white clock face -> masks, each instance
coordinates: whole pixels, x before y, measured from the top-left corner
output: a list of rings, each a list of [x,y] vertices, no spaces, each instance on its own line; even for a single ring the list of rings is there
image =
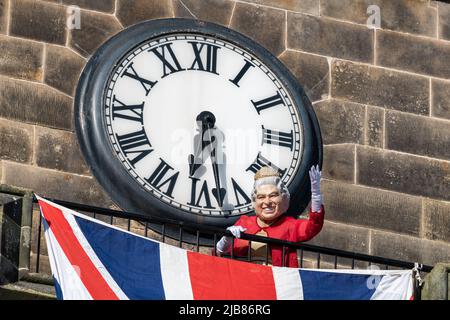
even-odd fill
[[[297,111],[288,92],[273,72],[256,57],[230,43],[201,35],[178,34],[152,40],[133,49],[116,65],[107,84],[104,99],[105,103],[103,115],[111,145],[121,163],[135,181],[151,195],[176,208],[195,214],[215,216],[228,215],[240,215],[252,211],[250,195],[255,172],[263,165],[269,165],[279,171],[284,182],[289,185],[298,170],[302,152],[303,128]]]

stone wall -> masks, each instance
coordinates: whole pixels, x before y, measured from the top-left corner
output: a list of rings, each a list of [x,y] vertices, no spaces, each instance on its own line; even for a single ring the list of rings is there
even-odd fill
[[[370,254],[431,264],[450,260],[450,4],[426,0],[128,0],[0,0],[0,183],[33,189],[42,195],[109,207],[114,205],[93,178],[81,155],[74,132],[73,113],[73,98],[78,77],[87,60],[101,43],[124,28],[142,20],[171,17],[190,17],[219,23],[246,34],[266,47],[286,64],[304,87],[312,101],[321,125],[324,145],[324,197],[327,210],[325,228],[311,243]],[[69,4],[81,7],[81,29],[66,28],[66,12]],[[367,23],[373,15],[366,10],[371,4],[380,7],[380,26],[374,29]]]

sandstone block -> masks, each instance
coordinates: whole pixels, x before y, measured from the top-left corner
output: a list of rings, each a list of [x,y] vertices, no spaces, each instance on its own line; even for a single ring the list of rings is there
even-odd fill
[[[433,240],[437,240],[444,241],[450,243],[450,202],[441,202],[428,199],[424,201],[424,228],[426,238]]]
[[[17,163],[4,163],[4,183],[15,186],[24,187],[31,189],[40,195],[57,199],[69,201],[103,207],[108,207],[113,203],[94,179],[90,177],[85,177],[78,175],[50,170],[37,167],[15,164]]]
[[[279,56],[280,60],[287,66],[294,75],[299,83],[303,88],[311,101],[315,101],[324,99],[328,97],[329,87],[329,66],[326,58],[294,51],[290,50],[287,50]]]
[[[71,29],[69,35],[69,46],[84,56],[87,57],[93,54],[96,49],[105,41],[122,29],[118,21],[112,16],[82,10],[80,18],[80,29]]]
[[[449,162],[435,160],[411,155],[365,147],[357,146],[357,183],[365,185],[399,192],[413,195],[429,197],[435,199],[450,200],[450,167]]]
[[[450,119],[450,81],[443,81],[432,79],[431,86],[432,93],[431,94],[432,98],[431,115],[437,117],[443,118]]]
[[[334,180],[339,180],[346,181],[350,183],[354,183],[355,149],[354,144],[346,144],[344,145],[324,145],[324,155],[323,166],[322,170],[324,178]]]
[[[438,4],[439,20],[439,24],[438,28],[439,32],[439,39],[441,39],[450,40],[450,4],[439,1]]]
[[[91,10],[100,11],[108,13],[112,13],[114,12],[115,4],[115,0],[97,0],[93,1],[89,0],[62,0],[62,3],[67,5],[71,5],[78,6],[81,8]]]
[[[0,77],[0,86],[3,90],[0,90],[0,117],[36,124],[52,127],[71,130],[73,127],[73,104],[72,99],[44,85],[15,80]]]
[[[216,0],[173,0],[174,13],[175,17],[180,17],[194,19],[198,19],[206,21],[214,22],[223,25],[227,25],[229,24],[234,5],[234,2],[230,1]]]
[[[322,15],[366,25],[373,25],[372,18],[376,13],[370,9],[368,14],[369,6],[376,5],[379,9],[381,28],[408,33],[417,34],[433,37],[436,37],[436,25],[437,21],[436,11],[428,6],[429,1],[403,0],[398,0],[394,1],[388,0],[321,0],[320,6]]]
[[[427,156],[445,160],[450,160],[450,126],[448,121],[435,119],[427,117],[413,115],[392,111],[386,112],[386,148],[392,150],[396,150],[414,154]]]
[[[0,34],[6,34],[7,32],[7,28],[8,10],[8,0],[0,0]]]
[[[364,137],[365,107],[359,104],[345,101],[333,99],[319,102],[314,105],[315,112],[319,121],[322,135],[323,144],[352,143],[364,143]]]
[[[32,142],[33,138],[33,130],[32,126],[8,120],[0,120],[0,159],[26,163],[30,163],[32,158],[33,150]]]
[[[84,59],[71,51],[65,48],[49,45],[47,49],[45,76],[44,82],[49,85],[66,93],[73,96],[77,85],[80,74],[86,62]]]
[[[43,45],[35,42],[7,37],[5,36],[0,36],[0,51],[2,54],[0,57],[0,74],[6,75],[15,78],[25,79],[37,81],[41,81],[42,79],[43,68],[42,63]]]
[[[324,199],[326,206],[326,216],[333,221],[372,228],[388,230],[418,236],[419,234],[422,203],[420,198],[392,192],[326,180],[323,187]]]
[[[41,167],[49,168],[68,172],[72,172],[82,174],[88,174],[89,170],[84,160],[78,145],[76,136],[70,132],[45,128],[43,127],[36,127],[36,164]]]
[[[373,231],[371,237],[371,254],[374,255],[411,262],[417,262],[433,266],[434,265],[439,262],[450,261],[450,245],[436,241],[432,241],[414,237],[379,231]]]
[[[168,18],[173,17],[170,0],[117,0],[116,16],[124,26],[128,26],[146,20],[162,18]]]
[[[380,108],[369,106],[367,106],[366,121],[365,128],[366,126],[365,133],[365,144],[369,145],[374,147],[383,148],[384,144],[384,117],[385,111]]]
[[[320,8],[319,0],[245,0],[243,1],[258,4],[284,9],[291,11],[302,12],[315,15],[319,15],[319,6]]]
[[[288,12],[287,20],[288,26],[288,30],[287,47],[317,54],[362,62],[372,63],[373,59],[373,31],[363,26],[356,25],[313,16]]]
[[[285,50],[285,31],[286,27],[285,23],[286,19],[284,11],[237,2],[235,7],[230,27],[246,35],[262,45],[272,53],[277,56]]]
[[[10,34],[13,35],[56,44],[64,45],[66,40],[66,10],[64,6],[35,0],[11,0],[10,29]]]
[[[448,62],[450,59],[450,44],[441,42],[441,41],[386,31],[379,31],[377,34],[377,65],[394,68],[437,77],[450,78],[450,66]]]
[[[332,68],[331,96],[334,97],[391,109],[418,114],[429,115],[429,81],[427,78],[399,72],[338,60],[333,63]]]

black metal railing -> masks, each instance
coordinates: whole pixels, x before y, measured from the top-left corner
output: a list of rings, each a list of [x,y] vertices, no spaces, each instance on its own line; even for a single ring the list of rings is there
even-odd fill
[[[182,247],[199,252],[201,248],[210,249],[209,254],[217,255],[215,248],[218,241],[224,235],[233,237],[229,231],[219,228],[201,226],[194,224],[163,218],[91,206],[82,204],[47,198],[48,200],[81,213],[84,213],[94,218],[99,218],[103,221],[108,220],[109,224],[114,225],[114,218],[127,220],[126,229],[130,232],[133,220],[143,228],[143,235],[149,238],[149,231],[154,232],[152,238],[162,242]],[[324,267],[328,269],[351,268],[364,268],[376,266],[380,269],[414,269],[418,263],[398,260],[347,251],[308,244],[304,243],[292,242],[243,233],[240,239],[249,241],[247,256],[236,256],[232,245],[230,254],[223,256],[233,259],[245,260],[251,262],[256,261],[252,256],[251,247],[252,242],[266,243],[265,258],[257,262],[269,264],[269,246],[281,248],[283,257],[282,266],[285,266],[286,250],[298,252],[299,267],[304,268],[307,262],[315,268]],[[42,242],[41,244],[42,230],[42,218],[39,213],[39,225],[38,230],[32,230],[33,239],[37,239],[36,255],[34,272],[40,273]],[[420,298],[420,288],[419,283],[414,273],[415,281],[414,292],[415,298]],[[427,273],[432,270],[432,266],[421,264],[419,268],[420,272]],[[37,210],[36,198],[33,205]],[[123,228],[123,224],[118,226]],[[310,257],[305,257],[306,253]]]

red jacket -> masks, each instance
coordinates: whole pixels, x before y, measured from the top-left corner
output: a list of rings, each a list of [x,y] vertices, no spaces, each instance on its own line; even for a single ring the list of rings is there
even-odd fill
[[[247,229],[245,233],[254,235],[263,229],[267,233],[267,237],[296,242],[302,242],[310,240],[320,232],[322,228],[324,220],[324,215],[325,211],[323,205],[319,212],[310,212],[308,220],[304,219],[296,219],[290,216],[283,216],[271,226],[263,228],[258,225],[256,220],[257,216],[243,216],[233,225],[238,225]],[[298,263],[296,249],[290,249],[286,247],[285,250],[285,266],[288,267],[298,268]],[[248,250],[248,240],[235,239],[234,244],[234,254],[237,256],[247,256]],[[282,247],[270,247],[273,266],[282,266]]]

